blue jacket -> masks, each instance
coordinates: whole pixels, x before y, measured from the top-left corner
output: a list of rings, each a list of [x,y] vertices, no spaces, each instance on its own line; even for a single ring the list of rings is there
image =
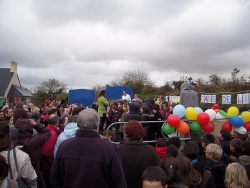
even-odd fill
[[[73,122],[68,124],[67,124],[64,129],[64,132],[61,133],[58,138],[54,149],[54,156],[55,158],[58,149],[60,145],[63,141],[68,139],[69,138],[75,137],[75,135],[76,131],[80,128],[77,127],[77,123]]]

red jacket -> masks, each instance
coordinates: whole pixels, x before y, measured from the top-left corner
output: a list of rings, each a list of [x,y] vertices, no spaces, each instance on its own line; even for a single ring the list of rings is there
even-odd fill
[[[56,128],[52,125],[49,124],[47,127],[51,134],[51,136],[44,145],[41,154],[41,167],[42,171],[45,171],[51,168],[52,164],[54,160],[54,148],[57,141],[58,137],[59,136],[61,132]]]
[[[155,148],[156,152],[162,161],[166,156],[167,146],[163,147],[158,147],[156,146]]]

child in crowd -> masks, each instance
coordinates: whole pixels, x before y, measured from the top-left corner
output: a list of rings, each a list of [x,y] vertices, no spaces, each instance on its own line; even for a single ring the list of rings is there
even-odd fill
[[[163,160],[166,156],[167,149],[166,142],[165,138],[158,138],[156,142],[156,146],[155,149],[157,153],[161,160]]]
[[[175,158],[181,154],[182,155],[181,151],[174,145],[172,144],[170,145],[169,145],[166,153],[167,157],[174,157]]]
[[[233,138],[230,143],[230,156],[228,158],[226,162],[229,163],[235,162],[239,157],[240,156],[244,155],[243,154],[242,150],[243,148],[243,143],[244,143],[241,139],[237,138]]]
[[[167,101],[163,101],[161,107],[161,113],[163,120],[167,120],[168,116],[170,115],[169,106]]]
[[[219,145],[215,144],[208,144],[206,147],[205,153],[206,155],[206,163],[210,168],[217,188],[218,187],[225,187],[224,182],[225,174],[225,170],[226,166],[222,159],[221,161],[223,152],[222,148]]]
[[[215,136],[213,134],[209,133],[205,134],[202,136],[202,147],[204,152],[206,150],[206,146],[212,143],[214,144],[215,142]],[[205,163],[206,159],[206,155],[204,154],[200,156],[199,155],[198,161],[202,163]]]
[[[159,139],[157,138],[162,137],[161,132],[161,128],[163,123],[162,122],[160,123],[151,123],[150,126],[151,134],[154,140],[155,139]],[[163,120],[162,116],[160,112],[160,106],[158,104],[154,104],[152,108],[153,110],[153,117],[149,120],[154,121],[161,121]]]
[[[249,180],[247,176],[246,170],[245,169],[241,164],[237,163],[231,163],[233,164],[229,164],[226,169],[225,180],[225,184],[226,188],[249,188]]]
[[[240,156],[239,155],[239,160],[238,160],[242,166],[243,165],[245,167],[248,177],[249,181],[250,179],[250,141],[248,140],[244,142],[243,151],[244,151],[244,155]]]
[[[223,154],[224,156],[228,156],[230,153],[230,147],[231,135],[228,131],[224,130],[221,130],[217,135],[217,137],[219,140],[221,146],[223,150]]]
[[[167,178],[165,173],[160,167],[152,166],[151,167],[147,167],[144,171],[142,177],[143,184],[142,188],[167,188],[166,181],[167,183]]]

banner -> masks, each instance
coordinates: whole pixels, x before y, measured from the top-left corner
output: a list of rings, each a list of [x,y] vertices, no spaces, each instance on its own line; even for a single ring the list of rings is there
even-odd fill
[[[231,104],[231,95],[222,95],[222,104]]]
[[[215,104],[216,102],[216,95],[201,95],[201,103],[210,103]]]

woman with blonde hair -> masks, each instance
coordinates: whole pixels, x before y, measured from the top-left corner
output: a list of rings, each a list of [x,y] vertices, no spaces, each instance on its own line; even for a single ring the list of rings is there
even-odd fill
[[[226,188],[249,188],[249,182],[245,168],[240,164],[238,163],[231,163],[233,164],[229,164],[226,169],[225,180],[224,180]]]

